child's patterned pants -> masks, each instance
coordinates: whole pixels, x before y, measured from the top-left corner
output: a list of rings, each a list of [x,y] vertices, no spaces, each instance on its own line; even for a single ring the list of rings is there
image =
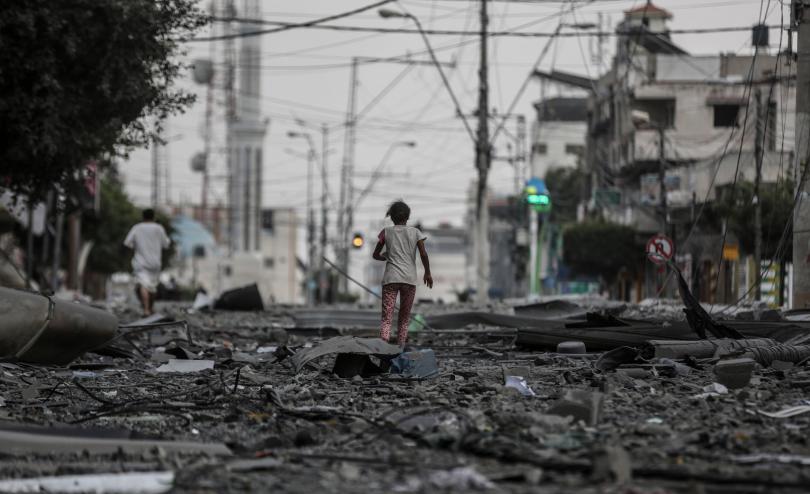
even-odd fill
[[[390,336],[393,314],[396,304],[397,292],[400,296],[400,306],[398,314],[398,321],[397,344],[401,346],[406,342],[412,307],[414,301],[416,290],[416,286],[403,283],[392,283],[383,285],[382,292],[382,317],[380,337],[385,341],[388,342]]]

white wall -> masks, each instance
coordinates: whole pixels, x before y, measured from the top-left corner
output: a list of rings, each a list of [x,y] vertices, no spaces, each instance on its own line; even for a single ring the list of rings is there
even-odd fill
[[[573,168],[577,166],[578,158],[575,154],[566,153],[566,144],[578,145],[584,147],[586,138],[587,126],[586,122],[543,121],[534,123],[532,131],[531,175],[543,179],[549,169],[558,167]],[[546,148],[546,154],[538,154],[536,144],[544,144]]]

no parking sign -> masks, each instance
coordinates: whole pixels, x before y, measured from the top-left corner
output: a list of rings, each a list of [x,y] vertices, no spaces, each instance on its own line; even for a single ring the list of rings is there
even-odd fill
[[[673,257],[674,253],[674,243],[670,238],[662,234],[657,234],[649,239],[646,245],[646,254],[649,260],[658,265],[663,265]]]

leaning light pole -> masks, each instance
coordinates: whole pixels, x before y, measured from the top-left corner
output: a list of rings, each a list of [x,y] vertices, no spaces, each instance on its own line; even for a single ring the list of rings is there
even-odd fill
[[[454,104],[457,115],[462,121],[471,139],[475,145],[476,167],[478,174],[476,198],[476,218],[473,238],[476,280],[476,300],[479,304],[485,302],[488,298],[489,271],[488,210],[486,202],[487,179],[491,161],[491,148],[488,123],[488,78],[487,55],[487,0],[481,0],[480,18],[481,54],[479,74],[478,130],[474,133],[438,61],[421,24],[417,17],[405,11],[397,11],[383,8],[377,11],[382,18],[408,18],[414,22],[425,44],[432,61],[441,76],[442,81]]]

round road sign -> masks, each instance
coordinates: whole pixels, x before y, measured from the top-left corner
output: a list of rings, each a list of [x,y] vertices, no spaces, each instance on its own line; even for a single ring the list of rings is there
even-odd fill
[[[658,234],[650,238],[646,245],[646,253],[649,260],[656,264],[664,264],[674,256],[674,244],[670,238],[662,234]]]

